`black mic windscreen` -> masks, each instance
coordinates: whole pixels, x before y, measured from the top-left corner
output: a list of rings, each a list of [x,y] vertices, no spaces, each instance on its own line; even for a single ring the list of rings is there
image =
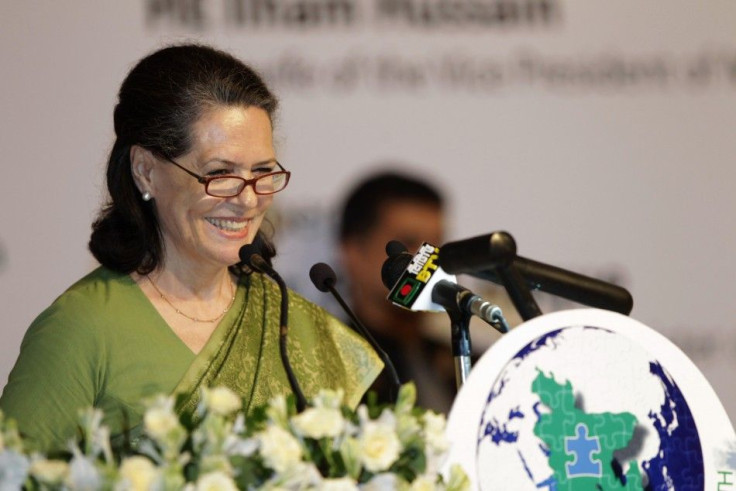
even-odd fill
[[[390,257],[395,256],[408,251],[407,247],[401,242],[396,240],[391,240],[386,244],[385,249],[386,254]]]
[[[336,275],[333,269],[327,263],[316,263],[310,268],[309,275],[310,279],[318,290],[324,292],[328,292],[330,288],[336,284]]]
[[[261,252],[259,247],[251,243],[252,244],[247,244],[241,247],[239,251],[239,257],[242,263],[252,269],[256,269],[252,263],[252,255],[256,254],[260,255]]]
[[[446,243],[440,248],[439,261],[445,272],[458,274],[463,273],[473,273],[479,270],[485,270],[507,265],[516,258],[516,244],[512,236],[505,232],[500,231],[462,240]]]
[[[402,274],[412,260],[413,256],[406,252],[404,252],[399,254],[388,257],[383,264],[381,271],[381,277],[383,283],[390,291],[399,280]]]

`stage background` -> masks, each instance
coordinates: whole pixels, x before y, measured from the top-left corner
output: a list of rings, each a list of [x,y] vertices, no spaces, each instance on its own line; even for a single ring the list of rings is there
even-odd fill
[[[276,199],[284,268],[304,279],[311,263],[331,258],[328,234],[336,206],[348,186],[382,162],[399,162],[440,184],[450,198],[448,241],[503,229],[515,236],[520,255],[624,284],[635,297],[633,316],[679,344],[708,377],[733,419],[736,415],[736,315],[736,218],[736,2],[556,0],[136,0],[124,2],[81,0],[58,2],[28,0],[0,3],[0,153],[4,165],[0,188],[0,284],[3,324],[0,334],[0,380],[4,381],[17,355],[22,335],[32,319],[71,283],[96,266],[86,247],[92,220],[104,196],[104,163],[112,141],[112,111],[118,86],[133,63],[148,52],[169,42],[198,40],[226,48],[263,71],[283,103],[277,123],[279,157],[294,174],[288,191]],[[563,305],[545,299],[547,311]]]

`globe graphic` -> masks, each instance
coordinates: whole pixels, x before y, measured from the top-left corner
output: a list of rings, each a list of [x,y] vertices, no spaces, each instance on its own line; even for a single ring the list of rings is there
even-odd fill
[[[530,342],[507,362],[491,386],[478,427],[476,458],[477,479],[482,489],[544,489],[553,490],[601,489],[702,490],[704,486],[704,468],[701,444],[691,411],[683,395],[666,370],[644,347],[621,334],[597,327],[572,326],[552,331]]]

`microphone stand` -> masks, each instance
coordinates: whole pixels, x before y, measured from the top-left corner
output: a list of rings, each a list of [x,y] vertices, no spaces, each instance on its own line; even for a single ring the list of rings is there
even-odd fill
[[[506,232],[494,232],[489,235],[479,236],[459,242],[447,244],[440,249],[440,264],[446,271],[456,273],[474,273],[479,269],[485,269],[490,268],[494,272],[506,290],[513,303],[524,321],[542,315],[540,308],[531,294],[531,290],[516,266],[517,250],[514,238]]]
[[[391,402],[396,402],[401,383],[395,367],[388,355],[381,347],[366,327],[364,326],[332,285],[327,285],[328,290],[338,302],[342,308],[349,316],[354,326],[356,331],[364,337],[374,349],[383,362],[388,371],[392,386],[390,396]]]
[[[443,307],[448,314],[451,322],[451,347],[454,360],[456,388],[458,392],[465,382],[471,369],[471,343],[469,327],[471,314],[461,308],[458,296],[450,294],[445,291],[441,291],[433,290],[432,300]]]
[[[291,388],[296,398],[297,411],[301,413],[307,407],[307,402],[290,364],[287,349],[288,319],[288,291],[284,281],[278,273],[258,254],[251,254],[250,261],[254,268],[272,278],[277,284],[281,293],[280,314],[279,349],[282,362]]]
[[[333,269],[327,263],[316,263],[311,268],[309,274],[310,278],[317,289],[323,292],[329,292],[337,301],[343,310],[348,316],[352,322],[352,326],[356,332],[366,339],[384,363],[384,367],[387,369],[392,386],[390,397],[391,402],[396,402],[401,383],[397,372],[395,366],[389,356],[345,301],[338,291],[335,286],[337,278]]]
[[[513,262],[503,266],[496,267],[496,272],[514,305],[524,321],[529,320],[542,314],[541,310],[533,297],[529,288]]]
[[[443,305],[448,313],[451,323],[451,342],[455,368],[455,379],[458,392],[465,382],[471,370],[471,343],[469,325],[471,316],[462,312],[456,303],[448,302],[448,305]]]

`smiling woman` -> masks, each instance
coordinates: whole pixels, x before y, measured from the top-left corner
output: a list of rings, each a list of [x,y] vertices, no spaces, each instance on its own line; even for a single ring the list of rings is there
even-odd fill
[[[74,284],[34,321],[23,340],[21,352],[0,400],[0,409],[17,420],[21,431],[40,449],[59,449],[74,435],[78,409],[93,405],[102,409],[113,434],[135,432],[142,415],[141,399],[164,391],[180,395],[180,412],[191,411],[198,403],[201,388],[212,384],[225,385],[241,396],[250,409],[291,390],[278,353],[280,293],[270,280],[239,265],[239,249],[246,244],[257,243],[268,262],[276,252],[259,228],[275,194],[285,189],[291,175],[276,159],[272,134],[272,118],[278,102],[255,72],[227,53],[199,45],[181,45],[162,49],[141,60],[123,81],[114,115],[116,138],[106,169],[109,199],[94,224],[89,248],[102,266]],[[382,367],[369,346],[322,309],[294,294],[290,296],[290,322],[295,328],[289,340],[291,363],[307,397],[324,388],[344,389],[346,402],[355,405]]]
[[[221,269],[238,262],[238,251],[244,244],[252,242],[273,199],[273,194],[256,194],[254,186],[244,186],[239,192],[223,197],[211,196],[212,178],[235,176],[248,178],[272,173],[276,168],[270,120],[267,112],[259,107],[217,107],[207,110],[192,127],[192,149],[179,157],[179,163],[157,157],[155,153],[135,144],[131,150],[131,163],[134,180],[140,192],[149,194],[153,200],[166,254],[166,260],[191,272],[202,269]],[[191,169],[207,176],[204,187],[182,171]]]

